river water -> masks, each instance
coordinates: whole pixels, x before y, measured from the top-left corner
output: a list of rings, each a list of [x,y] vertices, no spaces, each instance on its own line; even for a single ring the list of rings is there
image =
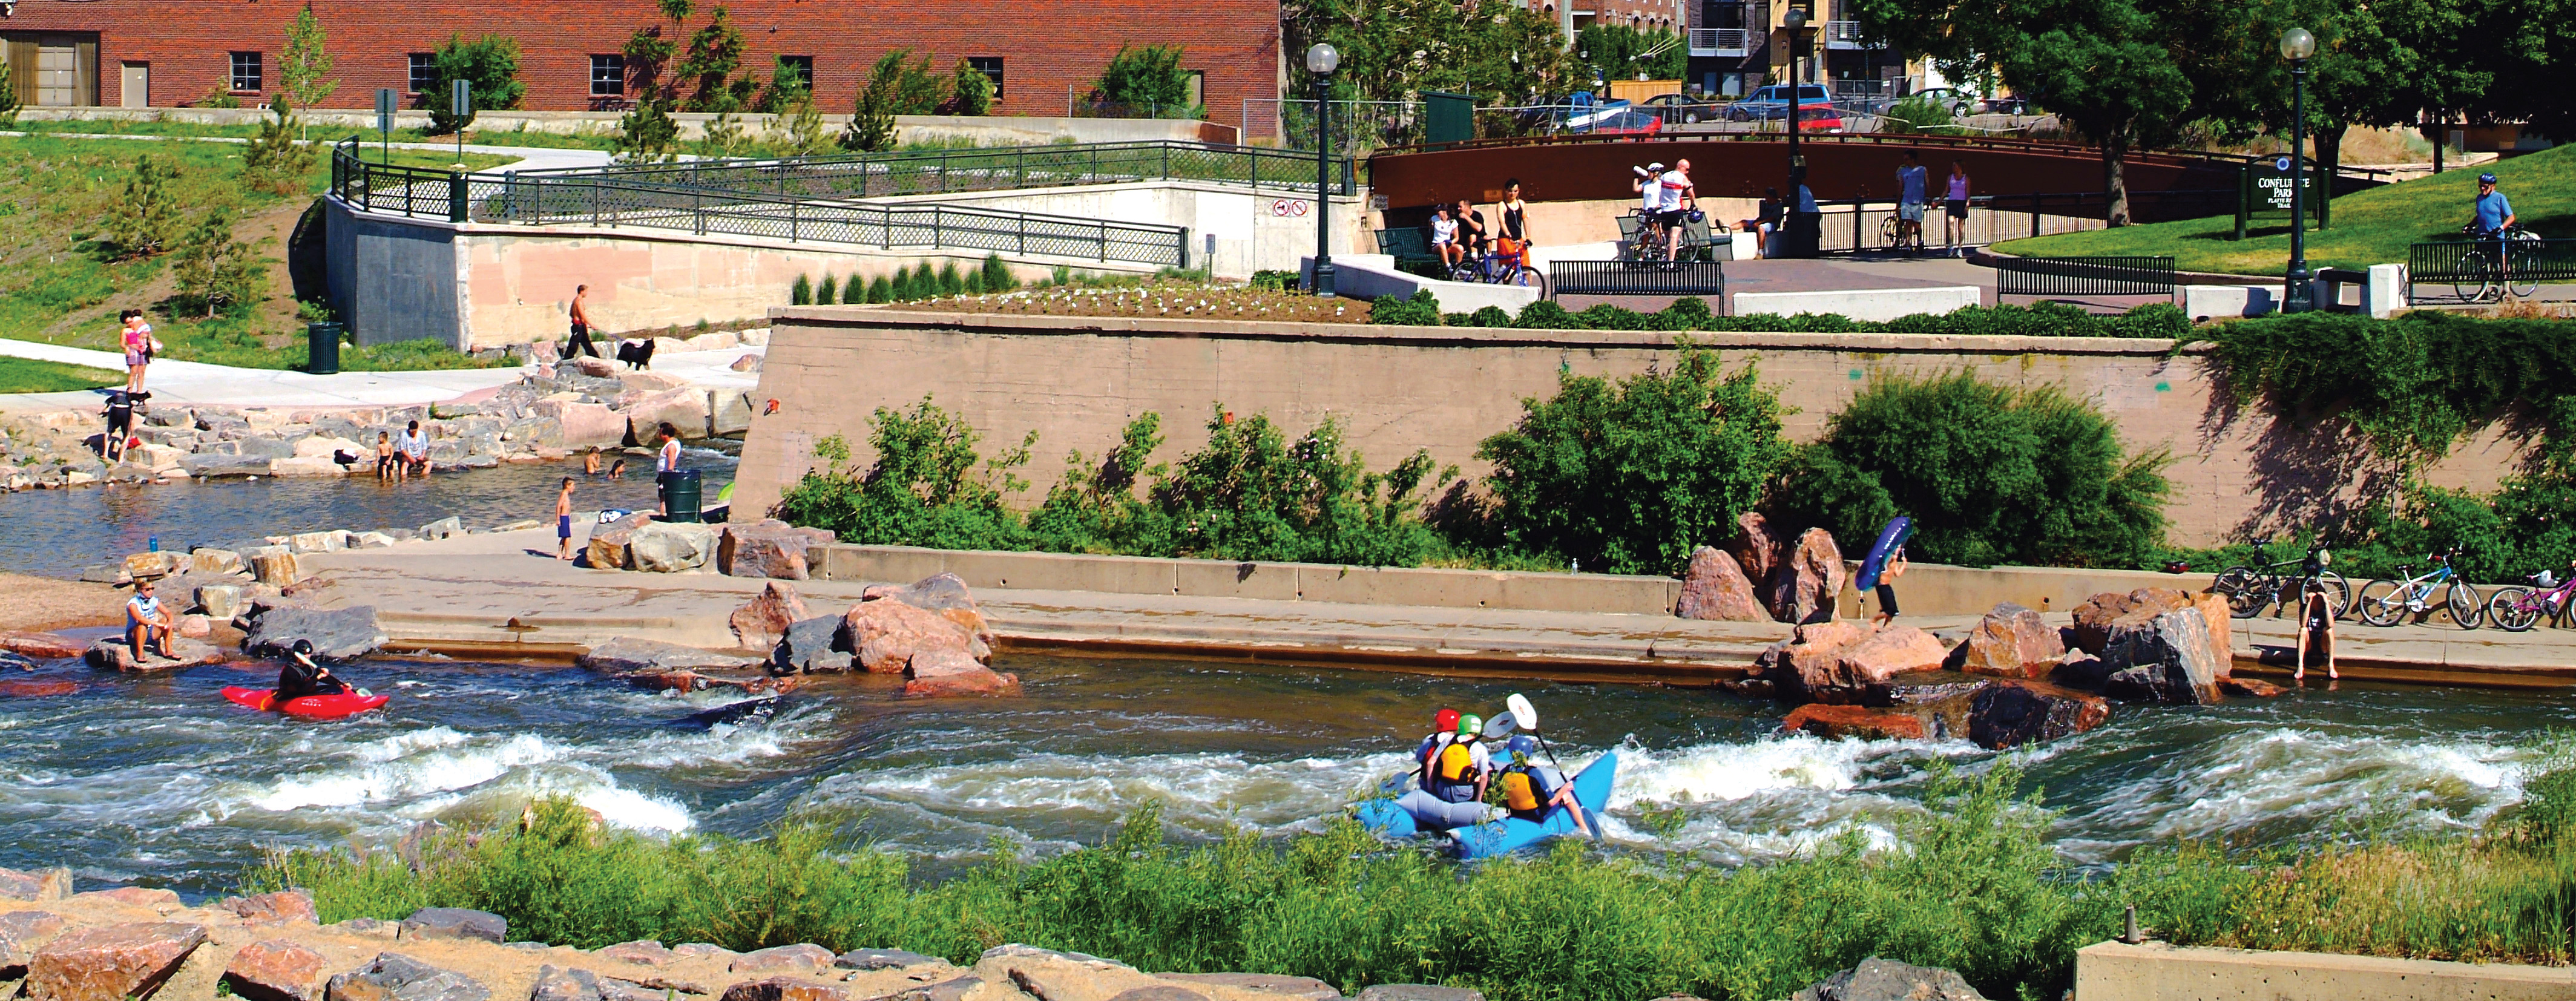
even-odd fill
[[[566,793],[628,828],[755,835],[786,816],[824,817],[857,839],[915,854],[931,872],[972,864],[996,834],[1046,853],[1101,840],[1125,812],[1157,800],[1185,836],[1307,830],[1394,769],[1442,704],[1490,714],[1515,687],[1535,699],[1568,766],[1614,747],[1623,755],[1607,826],[1611,851],[1683,852],[1725,866],[1773,860],[1854,828],[1879,839],[1918,805],[1934,758],[1977,770],[2011,758],[2059,809],[2058,847],[2076,863],[2113,864],[2146,843],[2223,836],[2242,844],[2302,844],[2370,830],[2406,833],[2474,828],[2513,804],[2542,731],[2576,722],[2566,699],[2550,694],[2346,684],[2206,708],[2117,707],[2105,727],[2034,751],[2000,755],[1953,743],[1835,742],[1777,734],[1778,707],[1714,692],[1640,687],[1526,685],[1393,674],[1162,660],[1006,655],[998,667],[1020,673],[1026,693],[1013,699],[904,700],[882,678],[830,678],[769,704],[652,694],[560,665],[373,659],[347,673],[395,699],[385,711],[342,722],[300,722],[227,704],[221,686],[270,684],[273,669],[244,664],[149,677],[104,676],[67,663],[0,680],[76,681],[76,695],[0,698],[0,866],[74,865],[82,880],[175,887],[190,897],[227,892],[266,847],[389,842],[421,821],[511,818],[532,796]],[[545,512],[562,467],[540,464],[458,474],[422,484],[295,480],[40,492],[0,496],[0,568],[63,576],[161,538],[166,549],[278,531],[412,526],[455,512],[482,526]],[[649,481],[584,481],[583,506],[649,505]],[[1677,806],[1679,825],[1649,823],[1647,812]],[[692,452],[692,464],[720,468],[730,459]]]

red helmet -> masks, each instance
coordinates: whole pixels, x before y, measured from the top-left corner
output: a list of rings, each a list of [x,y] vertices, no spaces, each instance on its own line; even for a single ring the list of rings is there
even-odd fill
[[[1459,711],[1453,708],[1440,708],[1435,715],[1434,733],[1448,733],[1456,730],[1460,716]]]

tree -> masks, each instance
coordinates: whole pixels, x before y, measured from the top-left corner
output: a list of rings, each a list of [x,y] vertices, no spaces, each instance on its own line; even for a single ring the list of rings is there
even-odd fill
[[[127,259],[157,255],[165,250],[170,231],[176,223],[175,199],[165,188],[165,183],[176,173],[148,154],[136,157],[133,173],[121,197],[113,203],[109,212],[107,230],[117,258]]]
[[[759,80],[750,74],[737,78],[732,75],[741,68],[744,37],[730,23],[728,7],[720,5],[713,9],[710,21],[691,36],[685,58],[677,68],[675,84],[691,88],[683,106],[684,110],[706,112],[739,111],[748,106],[753,93],[759,89]]]
[[[248,246],[235,239],[231,208],[219,205],[211,209],[190,234],[173,270],[181,303],[204,309],[206,318],[212,318],[219,307],[248,303],[256,297],[260,269]]]
[[[294,107],[313,108],[337,90],[338,82],[325,79],[333,70],[334,60],[326,48],[327,36],[308,2],[287,29],[285,42],[280,53],[280,74],[284,95],[292,97]]]
[[[1283,47],[1299,55],[1317,41],[1332,43],[1342,56],[1330,91],[1336,101],[1415,101],[1424,89],[1466,93],[1485,105],[1518,105],[1561,95],[1578,85],[1589,86],[1589,70],[1577,70],[1554,15],[1507,0],[1286,0],[1282,8]],[[1411,123],[1352,124],[1344,134],[1379,142],[1406,142],[1414,139]],[[1298,99],[1313,93],[1313,80],[1298,56],[1291,56],[1289,94]],[[1310,117],[1303,126],[1287,126],[1291,138],[1313,135]]]
[[[1596,75],[1606,81],[1635,79],[1641,71],[1654,80],[1678,79],[1686,75],[1688,51],[1679,32],[1657,30],[1644,30],[1618,25],[1595,25],[1579,30],[1574,41],[1578,75],[1587,80]]]
[[[660,24],[637,29],[621,49],[637,101],[636,107],[620,119],[621,131],[616,152],[628,161],[654,162],[676,157],[678,148],[678,125],[671,115],[676,106],[676,89],[663,79],[663,70],[678,51],[677,45],[664,35]],[[692,0],[658,0],[658,9],[670,22],[673,36],[683,29],[694,8]]]
[[[990,77],[963,58],[954,67],[950,98],[942,106],[943,112],[951,115],[980,116],[988,114],[993,100],[993,83]]]
[[[1144,109],[1153,117],[1194,117],[1188,96],[1191,74],[1180,66],[1185,53],[1182,47],[1150,45],[1138,48],[1123,44],[1094,83],[1092,98],[1095,102],[1132,109]]]
[[[763,99],[779,117],[785,136],[786,152],[792,155],[812,155],[823,152],[831,143],[821,115],[814,103],[812,89],[797,66],[781,62],[773,71],[771,84],[764,93]]]
[[[259,134],[252,139],[243,156],[246,172],[258,178],[268,186],[282,192],[302,187],[304,173],[310,169],[318,152],[314,147],[297,141],[302,127],[287,93],[281,92],[270,101],[273,117],[262,122]]]
[[[431,111],[433,133],[449,133],[462,130],[481,111],[515,107],[522,97],[526,86],[517,79],[520,48],[515,38],[489,34],[469,43],[454,33],[433,55],[434,83],[424,95],[424,106]],[[450,105],[453,80],[468,81],[471,106],[460,116]]]
[[[917,62],[912,58],[914,50],[905,47],[885,53],[873,66],[869,79],[858,92],[851,121],[838,139],[840,147],[854,151],[877,152],[892,148],[897,140],[896,115],[932,114],[942,100],[942,82],[930,69],[930,57],[925,53]]]
[[[0,124],[14,123],[20,107],[20,102],[15,90],[13,74],[0,72]]]

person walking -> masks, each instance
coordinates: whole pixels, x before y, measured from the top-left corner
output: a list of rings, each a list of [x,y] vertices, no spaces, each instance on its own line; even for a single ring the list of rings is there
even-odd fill
[[[1900,614],[1900,610],[1893,582],[1904,574],[1908,566],[1904,548],[1900,544],[1887,558],[1874,590],[1879,609],[1875,620],[1877,627],[1884,629]]]
[[[602,357],[593,342],[591,336],[591,321],[586,309],[586,283],[576,286],[576,294],[568,307],[571,339],[565,353],[565,358],[572,358],[584,353],[596,359]]]
[[[2312,576],[2303,580],[2296,648],[2296,665],[2294,669],[2294,682],[2303,681],[2306,668],[2312,654],[2322,659],[2329,679],[2339,679],[2334,659],[2334,643],[2333,626],[2335,615],[2322,581]]]
[[[1923,249],[1922,225],[1926,214],[1928,171],[1921,163],[1918,152],[1909,150],[1897,171],[1899,190],[1897,248],[1918,252]]]
[[[1945,255],[1960,256],[1965,252],[1958,246],[1967,239],[1970,182],[1962,160],[1954,157],[1951,162],[1945,193]]]
[[[120,313],[121,325],[120,339],[128,374],[126,392],[131,396],[144,398],[146,371],[152,358],[161,348],[141,310],[127,309]]]

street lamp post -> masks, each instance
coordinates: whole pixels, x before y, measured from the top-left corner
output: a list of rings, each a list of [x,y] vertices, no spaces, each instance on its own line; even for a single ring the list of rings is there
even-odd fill
[[[1803,182],[1805,166],[1799,150],[1798,121],[1802,100],[1802,81],[1801,65],[1804,55],[1803,30],[1808,21],[1808,13],[1803,6],[1792,6],[1784,13],[1783,24],[1789,34],[1789,53],[1791,86],[1784,120],[1787,132],[1791,187],[1789,196],[1794,206],[1797,198],[1796,186]]]
[[[1305,55],[1306,65],[1314,77],[1317,109],[1317,188],[1316,213],[1318,228],[1318,248],[1313,266],[1311,284],[1314,294],[1323,297],[1335,296],[1335,278],[1330,256],[1330,237],[1329,212],[1330,182],[1329,77],[1338,67],[1339,54],[1333,46],[1319,42],[1312,46]]]
[[[2313,308],[2313,287],[2304,252],[2306,158],[2304,152],[2304,81],[2307,61],[2313,56],[2315,45],[2314,35],[2304,28],[2292,27],[2280,39],[2280,51],[2293,65],[2294,87],[2294,112],[2292,124],[2291,245],[2285,280],[2282,313],[2306,312]]]

